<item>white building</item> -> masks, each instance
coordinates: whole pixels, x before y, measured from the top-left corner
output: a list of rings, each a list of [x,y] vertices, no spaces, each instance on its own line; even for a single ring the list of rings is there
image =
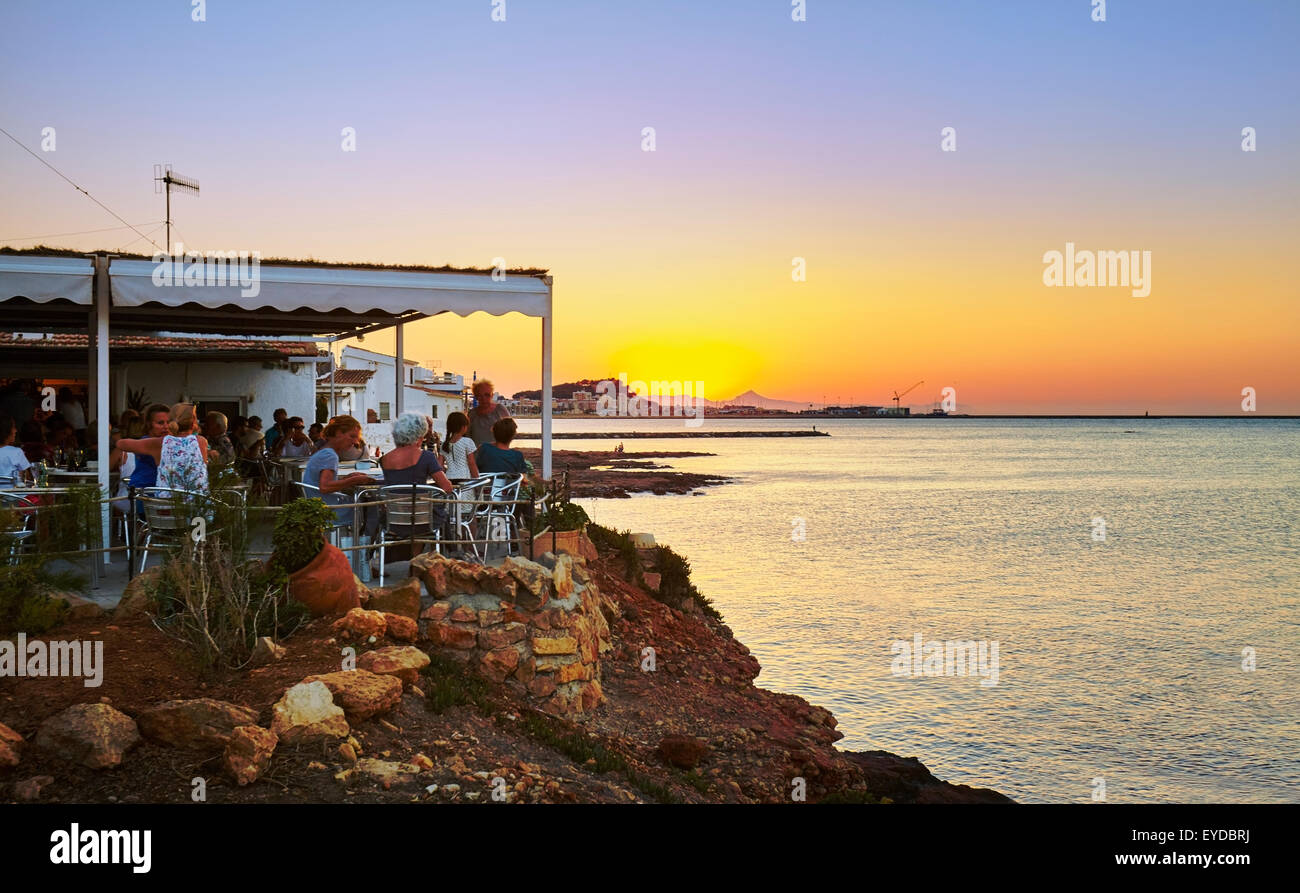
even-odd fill
[[[277,407],[311,422],[315,411],[315,367],[320,353],[313,342],[178,334],[167,336],[141,335],[115,335],[110,339],[114,357],[109,372],[110,411],[116,415],[129,406],[129,395],[150,403],[194,402],[200,415],[213,410],[233,416],[260,416],[268,428]],[[38,334],[0,333],[0,370],[5,376],[85,380],[86,334]]]
[[[340,362],[334,371],[334,399],[336,408],[330,414],[350,414],[364,424],[366,442],[386,449],[391,442],[389,432],[392,420],[396,417],[396,357],[348,345],[341,351]],[[404,359],[402,373],[404,410],[430,416],[439,435],[445,433],[445,420],[451,412],[464,411],[463,376],[446,373],[440,374],[421,366],[414,360]],[[326,371],[316,379],[316,392],[329,402],[330,374]]]

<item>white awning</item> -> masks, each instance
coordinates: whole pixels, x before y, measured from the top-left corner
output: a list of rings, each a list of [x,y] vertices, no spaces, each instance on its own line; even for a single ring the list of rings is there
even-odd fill
[[[238,281],[238,267],[232,262],[227,269],[227,284],[202,284],[184,285],[186,265],[177,260],[170,271],[161,271],[153,261],[114,259],[109,267],[113,306],[126,308],[155,304],[173,308],[192,303],[209,308],[232,306],[248,311],[309,312],[349,311],[357,313],[419,314],[429,316],[449,311],[465,317],[477,311],[498,315],[514,312],[540,318],[549,315],[548,284],[537,276],[510,273],[498,281],[487,273],[443,273],[294,266],[259,265],[245,268],[245,281]],[[164,273],[181,274],[169,284]],[[189,279],[199,280],[197,263]]]
[[[91,257],[60,257],[9,255],[0,255],[0,302],[19,297],[40,303],[62,300],[88,306],[93,303],[93,285],[94,265]]]

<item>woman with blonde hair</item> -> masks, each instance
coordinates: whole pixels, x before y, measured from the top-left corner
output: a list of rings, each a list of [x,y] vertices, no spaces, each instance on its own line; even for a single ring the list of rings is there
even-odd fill
[[[345,498],[342,492],[363,484],[377,484],[375,479],[361,472],[357,472],[342,477],[338,476],[340,454],[359,445],[361,441],[361,423],[351,416],[343,415],[332,418],[321,434],[325,444],[313,454],[303,470],[302,477],[303,482],[319,489],[323,501],[328,505],[337,505],[353,502],[352,498]],[[334,509],[340,523],[351,524],[354,510],[350,507]]]
[[[152,458],[157,466],[156,487],[207,493],[209,488],[206,460],[209,448],[206,438],[196,432],[197,424],[194,404],[176,403],[170,409],[165,434],[143,439],[120,439],[117,445],[120,450]],[[149,415],[154,416],[154,407],[150,407]]]

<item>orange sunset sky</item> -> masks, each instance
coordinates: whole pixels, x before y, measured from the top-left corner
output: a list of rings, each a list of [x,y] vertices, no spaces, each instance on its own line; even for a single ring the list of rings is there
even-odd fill
[[[947,385],[956,388],[959,412],[1239,413],[1243,387],[1256,388],[1259,413],[1300,413],[1300,293],[1293,270],[1299,207],[1294,4],[1244,4],[1229,17],[1196,17],[1174,2],[1114,8],[1107,23],[1090,21],[1087,3],[897,4],[884,11],[847,3],[811,3],[807,22],[792,22],[786,4],[595,4],[512,4],[508,22],[491,22],[486,3],[370,15],[349,4],[210,4],[207,22],[155,10],[142,18],[109,7],[53,3],[14,12],[0,43],[0,126],[36,151],[46,126],[57,129],[57,149],[43,157],[161,245],[162,198],[152,192],[152,164],[163,161],[202,182],[201,198],[174,198],[175,238],[189,247],[344,261],[548,267],[555,277],[555,382],[627,372],[630,378],[703,381],[705,396],[720,400],[750,389],[776,399],[884,404],[894,390],[925,380],[904,402],[926,409]],[[7,139],[0,138],[0,244],[153,252],[133,231],[83,233],[118,223]],[[407,328],[407,356],[455,372],[491,377],[503,393],[539,386],[540,324],[533,319],[479,316],[427,320]],[[1151,251],[1151,293],[1142,299],[1125,288],[1045,288],[1043,255],[1069,242],[1082,249]],[[940,130],[956,127],[957,151],[941,151]],[[356,128],[356,152],[341,151],[341,128]],[[1245,126],[1257,129],[1257,151],[1241,151]],[[806,282],[791,281],[794,257],[806,259]],[[655,127],[655,152],[642,151],[642,128]],[[377,335],[365,347],[391,350],[392,336]]]

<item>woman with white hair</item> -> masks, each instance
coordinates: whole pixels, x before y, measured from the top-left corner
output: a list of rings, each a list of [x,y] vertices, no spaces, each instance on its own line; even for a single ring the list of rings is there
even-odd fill
[[[383,470],[385,486],[393,485],[426,484],[431,481],[446,493],[452,493],[453,486],[444,471],[435,452],[423,449],[422,444],[430,429],[424,416],[413,412],[405,412],[392,424],[392,434],[395,447],[381,458],[380,463]],[[378,531],[379,519],[376,513],[367,511],[367,533],[372,542]]]
[[[453,487],[443,470],[436,453],[422,448],[422,443],[428,433],[428,425],[424,416],[413,412],[405,412],[392,424],[392,434],[395,447],[381,458],[380,463],[383,469],[385,485],[398,484],[427,484],[431,480],[444,491],[450,493]]]

